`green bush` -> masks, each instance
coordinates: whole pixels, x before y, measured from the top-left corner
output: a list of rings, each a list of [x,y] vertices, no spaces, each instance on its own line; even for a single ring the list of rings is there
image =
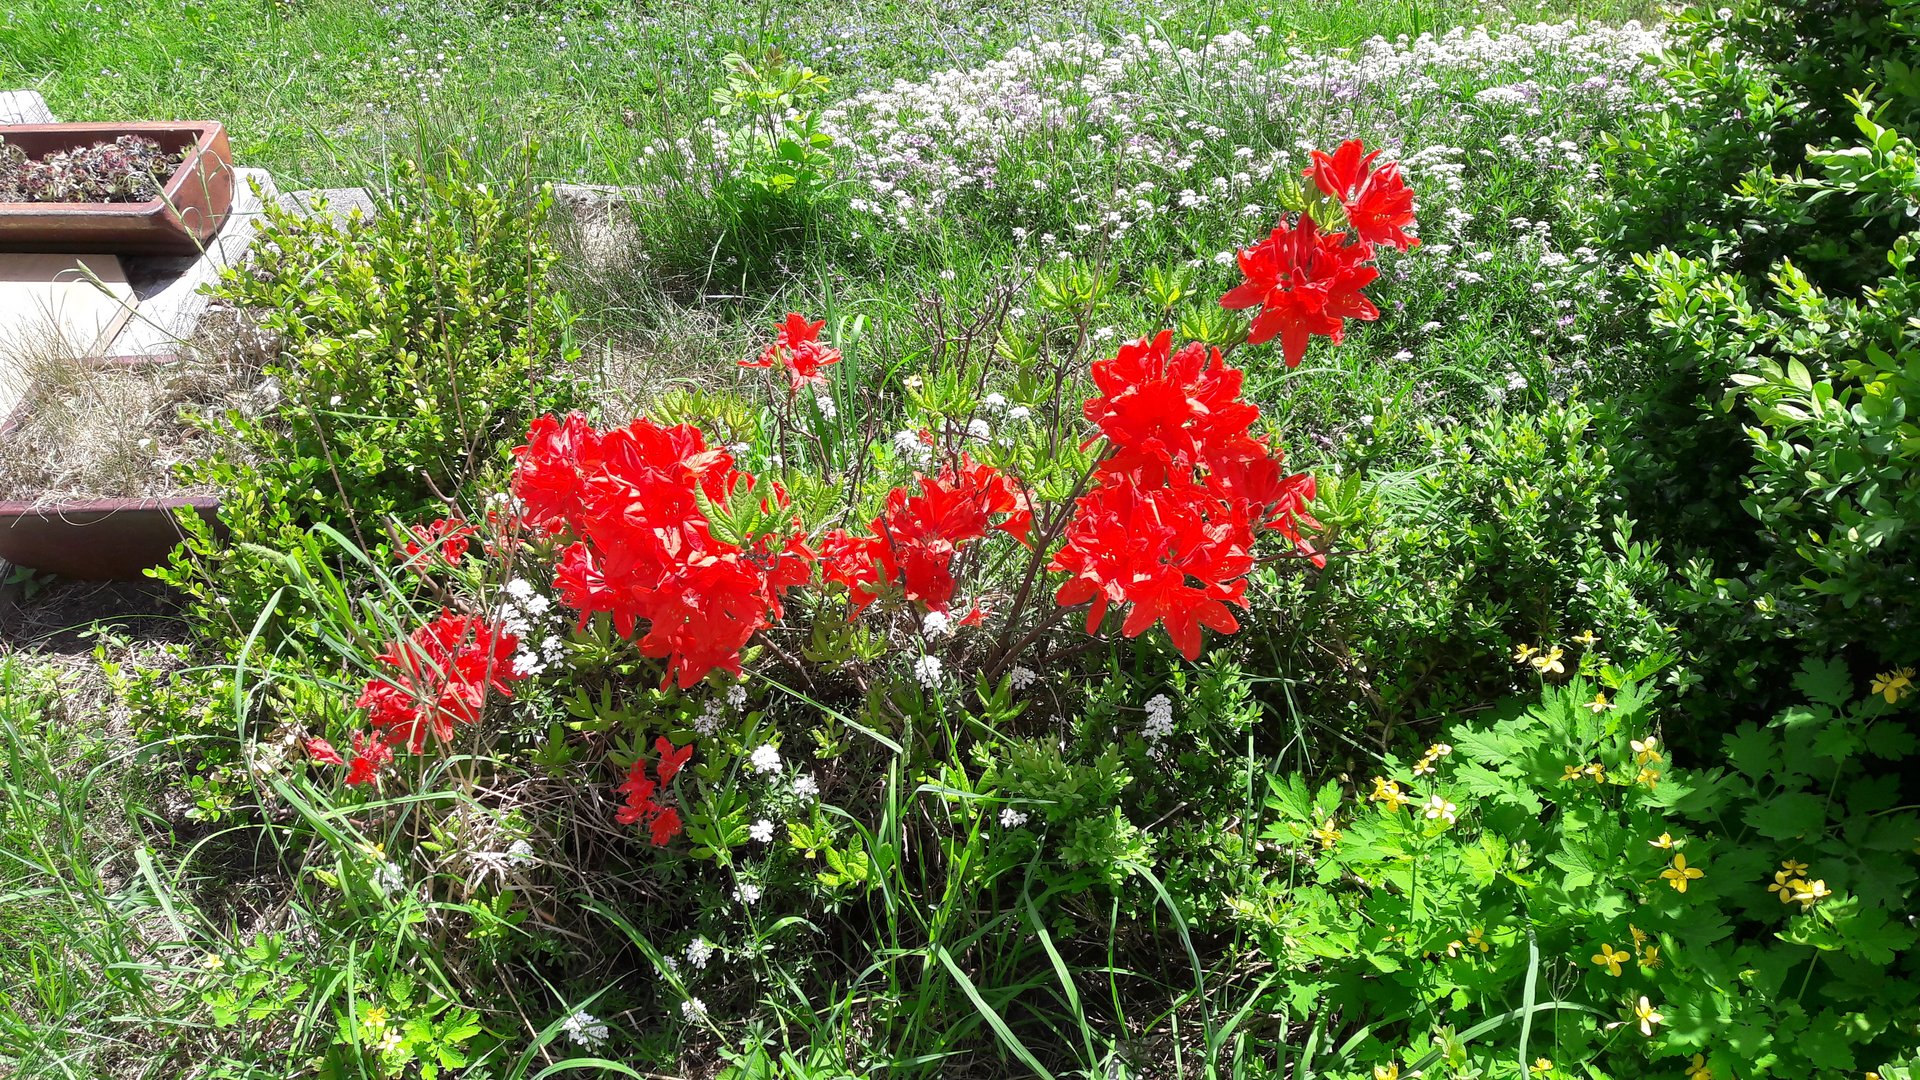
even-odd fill
[[[183,480],[219,489],[223,499],[219,530],[184,515],[190,537],[160,576],[190,597],[189,612],[205,633],[245,636],[287,582],[254,546],[280,550],[314,549],[311,525],[333,523],[376,558],[386,555],[390,517],[444,517],[472,496],[476,479],[498,473],[532,417],[574,401],[572,314],[553,281],[556,256],[545,231],[550,192],[476,182],[458,161],[447,176],[426,175],[403,165],[384,204],[372,219],[270,207],[250,264],[226,273],[215,295],[254,322],[273,355],[262,372],[278,394],[277,408],[260,416],[236,411],[202,421],[224,437],[222,449],[209,460],[189,464]],[[276,626],[298,622],[292,604],[275,611]]]
[[[1263,835],[1277,850],[1264,899],[1250,898],[1243,916],[1263,931],[1266,957],[1296,974],[1296,996],[1320,995],[1329,1037],[1355,1031],[1360,1064],[1446,1070],[1428,1075],[1677,1076],[1689,1065],[1720,1077],[1807,1077],[1913,1065],[1918,1028],[1910,1006],[1920,988],[1916,933],[1906,917],[1920,816],[1900,802],[1896,771],[1916,746],[1899,707],[1879,697],[1860,702],[1845,667],[1810,662],[1794,684],[1807,700],[1763,726],[1748,722],[1724,741],[1725,767],[1669,768],[1643,667],[1549,688],[1540,705],[1450,726],[1417,762],[1395,760],[1351,799],[1337,782],[1313,788],[1298,776],[1274,777],[1269,803],[1278,816]]]

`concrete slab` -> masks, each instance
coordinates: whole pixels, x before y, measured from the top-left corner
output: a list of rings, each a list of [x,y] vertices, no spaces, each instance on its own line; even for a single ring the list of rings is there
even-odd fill
[[[283,193],[279,199],[280,205],[309,216],[321,213],[344,222],[356,208],[366,218],[370,219],[377,214],[378,208],[368,190],[359,186],[349,188],[307,189]]]
[[[33,91],[0,91],[0,125],[13,124],[43,124],[56,122],[40,93]]]
[[[201,255],[178,257],[129,257],[124,260],[128,279],[140,304],[135,316],[107,349],[112,355],[153,355],[179,352],[183,341],[190,339],[211,302],[201,288],[218,280],[223,269],[240,264],[263,219],[265,204],[279,196],[269,173],[259,169],[237,169],[235,197],[229,218]]]
[[[100,354],[133,314],[135,299],[120,260],[113,255],[73,255],[0,253],[0,422],[8,416],[28,389],[32,371],[39,363]]]

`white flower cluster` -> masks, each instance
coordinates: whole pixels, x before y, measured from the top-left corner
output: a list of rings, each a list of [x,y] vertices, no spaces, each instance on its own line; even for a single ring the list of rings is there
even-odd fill
[[[1149,745],[1149,752],[1158,757],[1163,752],[1164,740],[1173,733],[1174,722],[1172,701],[1166,694],[1157,694],[1145,702],[1146,718],[1142,732]]]
[[[762,744],[752,751],[749,760],[750,767],[758,774],[765,776],[776,775],[782,771],[783,765],[778,749],[771,744]]]
[[[703,737],[710,737],[718,733],[732,717],[745,709],[748,697],[745,685],[736,683],[728,688],[724,696],[716,696],[708,700],[701,715],[694,719],[693,726],[697,734]]]
[[[1022,665],[1016,665],[1009,674],[1011,689],[1018,691],[1023,690],[1037,681],[1039,677],[1033,670]]]
[[[1029,814],[1010,807],[1004,807],[999,814],[999,823],[1003,829],[1014,829],[1025,825],[1029,820]]]
[[[716,950],[714,945],[702,936],[697,935],[686,945],[685,954],[687,962],[697,969],[705,969]]]
[[[583,1011],[576,1011],[568,1016],[561,1024],[561,1029],[574,1044],[589,1050],[594,1050],[607,1041],[610,1036],[609,1028],[604,1022]]]
[[[916,680],[924,687],[930,689],[936,688],[941,683],[944,673],[944,665],[940,658],[932,655],[923,655],[914,660],[913,671]]]
[[[502,599],[495,613],[496,622],[506,631],[515,635],[519,643],[513,663],[515,674],[524,677],[538,676],[546,671],[550,665],[563,662],[565,655],[565,643],[551,599],[536,591],[532,584],[523,578],[516,578],[506,582],[501,591]]]

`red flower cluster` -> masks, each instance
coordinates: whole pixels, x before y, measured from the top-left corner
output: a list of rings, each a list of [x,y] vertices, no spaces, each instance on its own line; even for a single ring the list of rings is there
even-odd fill
[[[789,313],[774,342],[763,349],[758,358],[739,361],[741,367],[782,369],[790,379],[790,393],[796,393],[806,383],[823,383],[827,380],[820,368],[839,362],[843,357],[839,351],[818,341],[818,335],[825,324],[824,320],[810,323],[798,313]]]
[[[1420,241],[1404,232],[1414,222],[1413,193],[1399,174],[1398,161],[1372,167],[1383,151],[1367,152],[1361,140],[1355,139],[1344,142],[1331,156],[1320,150],[1311,151],[1311,164],[1303,171],[1324,194],[1340,202],[1352,227],[1364,244],[1389,244],[1405,252]]]
[[[636,760],[630,769],[626,781],[617,787],[615,792],[626,795],[625,805],[616,813],[616,819],[621,825],[642,824],[649,828],[651,842],[656,846],[663,846],[681,831],[682,823],[677,809],[661,805],[654,798],[656,792],[665,789],[694,752],[692,743],[676,749],[665,736],[656,739],[655,749],[659,756],[656,772],[657,781],[647,776],[645,759]]]
[[[429,524],[411,526],[407,531],[412,538],[404,546],[407,562],[417,561],[423,552],[437,549],[439,558],[448,566],[457,565],[470,550],[470,538],[477,534],[477,530],[461,518],[435,520]]]
[[[1302,214],[1296,225],[1278,224],[1267,238],[1238,253],[1238,263],[1246,281],[1221,297],[1222,307],[1237,310],[1260,306],[1247,341],[1255,345],[1279,336],[1288,367],[1300,364],[1312,334],[1327,336],[1335,345],[1343,341],[1344,319],[1374,320],[1379,311],[1360,291],[1379,275],[1371,265],[1375,244],[1388,244],[1406,251],[1419,242],[1404,231],[1414,221],[1413,194],[1400,175],[1397,161],[1374,167],[1381,151],[1367,152],[1358,139],[1345,142],[1332,155],[1316,150],[1305,172],[1325,195],[1340,202],[1353,232],[1324,233],[1310,214]]]
[[[873,602],[883,589],[900,583],[906,598],[932,612],[948,613],[956,588],[951,568],[955,558],[965,546],[998,529],[1026,544],[1033,517],[1029,495],[1002,473],[963,454],[959,465],[945,464],[937,477],[917,476],[922,492],[914,496],[904,487],[889,492],[884,512],[871,523],[868,535],[853,535],[835,528],[819,539],[824,578],[849,586],[855,614]]]
[[[490,689],[511,698],[509,683],[522,677],[514,671],[513,660],[518,644],[516,636],[480,619],[443,611],[441,615],[403,640],[391,643],[376,659],[395,673],[370,679],[355,706],[367,710],[373,733],[355,733],[347,784],[369,783],[380,769],[392,761],[395,747],[405,746],[411,753],[422,753],[429,736],[443,743],[452,741],[457,725],[477,722]],[[312,738],[304,743],[309,756],[319,764],[332,765],[348,764],[326,739]]]
[[[1311,476],[1283,472],[1283,452],[1250,434],[1259,408],[1241,399],[1243,373],[1224,364],[1218,350],[1194,342],[1173,353],[1170,330],[1121,347],[1116,357],[1094,364],[1093,378],[1101,393],[1085,403],[1085,413],[1112,445],[1096,471],[1094,489],[1078,500],[1062,546],[1048,568],[1071,575],[1055,595],[1061,605],[1089,604],[1088,633],[1096,631],[1110,604],[1131,606],[1121,632],[1132,638],[1160,621],[1183,656],[1199,656],[1202,626],[1233,633],[1239,624],[1227,604],[1245,606],[1245,576],[1254,564],[1255,528],[1277,531],[1323,566],[1299,530],[1318,525],[1304,510],[1315,490]]]
[[[701,431],[685,424],[666,428],[642,417],[623,429],[598,433],[579,414],[560,420],[548,415],[533,422],[526,445],[516,449],[512,491],[523,502],[527,527],[549,534],[569,534],[575,541],[564,550],[555,582],[565,603],[586,615],[609,612],[621,634],[632,637],[643,619],[649,628],[638,644],[643,654],[666,660],[665,680],[688,688],[717,668],[738,674],[742,650],[752,635],[782,615],[782,592],[809,580],[814,555],[798,532],[777,547],[764,540],[752,551],[714,537],[696,493],[713,503],[724,503],[738,489],[752,490],[755,478],[737,468],[726,449],[707,447]]]

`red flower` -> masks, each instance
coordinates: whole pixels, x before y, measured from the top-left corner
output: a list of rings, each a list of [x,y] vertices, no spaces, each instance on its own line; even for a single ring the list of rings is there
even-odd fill
[[[661,808],[649,826],[651,843],[657,847],[664,847],[667,843],[681,832],[682,824],[677,809],[670,807]]]
[[[325,739],[314,737],[306,740],[303,745],[310,759],[318,764],[333,766],[346,765],[345,761],[335,748]]]
[[[825,321],[810,323],[798,313],[789,313],[774,342],[763,349],[758,358],[739,361],[741,367],[785,369],[790,381],[790,392],[796,393],[806,383],[824,383],[826,379],[820,368],[839,362],[843,356],[838,350],[822,344],[817,339]]]
[[[1092,377],[1101,393],[1084,404],[1086,418],[1097,425],[1116,449],[1100,466],[1103,474],[1144,469],[1143,477],[1154,481],[1173,473],[1187,473],[1211,460],[1261,456],[1266,447],[1247,433],[1259,413],[1258,407],[1240,399],[1243,372],[1224,365],[1219,351],[1194,341],[1173,354],[1171,347],[1172,332],[1162,330],[1156,337],[1122,345],[1114,358],[1092,364]]]
[[[677,810],[660,804],[655,798],[656,793],[667,786],[692,754],[692,743],[676,751],[668,739],[661,737],[656,740],[655,748],[660,757],[656,772],[657,780],[646,775],[645,759],[636,760],[630,768],[627,779],[614,790],[626,796],[625,804],[616,813],[616,821],[621,825],[642,824],[648,826],[652,843],[656,846],[663,846],[681,831],[681,820]]]
[[[1256,345],[1279,335],[1288,367],[1299,365],[1311,335],[1321,333],[1337,344],[1343,339],[1343,319],[1377,319],[1379,310],[1359,291],[1378,276],[1378,270],[1364,264],[1372,258],[1372,248],[1364,242],[1350,244],[1345,233],[1322,234],[1311,217],[1303,215],[1294,229],[1279,224],[1266,239],[1238,253],[1238,263],[1247,280],[1220,298],[1221,307],[1238,310],[1258,306],[1262,309],[1253,321],[1248,341]]]
[[[449,566],[457,565],[470,549],[470,539],[478,531],[461,519],[438,519],[426,525],[411,526],[408,531],[412,538],[404,545],[408,562],[416,561],[423,551],[437,548],[441,559]]]
[[[516,636],[480,619],[444,612],[431,623],[416,630],[408,639],[390,644],[376,659],[397,673],[371,678],[356,705],[368,711],[370,722],[390,746],[406,745],[412,753],[421,753],[430,734],[441,742],[451,741],[456,725],[476,722],[490,688],[510,698],[508,683],[522,677],[514,671],[513,658],[519,644]]]
[[[1111,477],[1079,500],[1062,548],[1048,568],[1072,575],[1055,596],[1062,606],[1091,602],[1087,632],[1095,633],[1110,604],[1132,605],[1121,631],[1127,637],[1137,636],[1156,622],[1163,622],[1176,648],[1190,660],[1199,657],[1202,625],[1231,634],[1239,625],[1226,604],[1244,606],[1245,575],[1252,568],[1252,530],[1232,505],[1190,485],[1170,485],[1143,491],[1131,477]]]
[[[392,762],[394,755],[392,747],[380,738],[356,731],[351,738],[354,754],[346,780],[347,785],[358,785],[372,782],[378,771]]]
[[[996,469],[963,455],[958,466],[946,464],[937,477],[918,476],[922,493],[913,496],[905,487],[890,491],[883,513],[870,524],[870,535],[858,537],[836,529],[821,537],[823,571],[827,580],[849,586],[856,614],[875,600],[883,587],[900,584],[905,598],[931,611],[948,612],[956,587],[952,574],[952,561],[963,548],[993,531],[1003,531],[1025,544],[1033,517],[1030,497]]]
[[[664,736],[656,738],[655,749],[661,758],[656,772],[662,785],[669,784],[677,773],[688,761],[693,751],[692,742],[678,749]]]
[[[782,615],[781,593],[809,579],[814,556],[802,535],[757,539],[751,550],[714,537],[697,495],[718,504],[754,487],[754,477],[737,469],[727,450],[707,447],[699,429],[685,425],[666,427],[641,417],[625,428],[597,434],[577,415],[561,422],[549,417],[534,422],[527,445],[516,450],[515,490],[533,527],[572,534],[576,541],[565,550],[555,580],[563,601],[586,617],[598,611],[610,614],[621,634],[632,637],[645,625],[640,651],[667,661],[664,682],[689,687],[715,669],[739,672],[740,653],[752,636]],[[775,486],[770,499],[784,505],[786,496]]]
[[[1245,606],[1245,576],[1252,567],[1256,527],[1279,531],[1304,553],[1313,554],[1299,529],[1317,525],[1303,510],[1314,491],[1311,477],[1284,473],[1282,451],[1250,434],[1260,410],[1241,398],[1242,373],[1225,365],[1218,352],[1194,343],[1172,351],[1170,331],[1123,346],[1113,359],[1094,364],[1094,377],[1101,394],[1085,403],[1085,413],[1108,438],[1110,449],[1095,471],[1093,489],[1077,501],[1063,544],[1048,569],[1070,575],[1055,596],[1060,605],[1089,604],[1088,631],[1095,632],[1111,605],[1128,607],[1121,633],[1131,638],[1162,622],[1175,646],[1190,659],[1198,657],[1204,627],[1231,633],[1239,627],[1229,605]]]
[[[1317,149],[1311,152],[1311,164],[1302,174],[1313,178],[1320,191],[1342,203],[1349,221],[1363,243],[1390,244],[1404,251],[1420,242],[1403,230],[1414,222],[1413,194],[1399,174],[1398,161],[1371,167],[1382,151],[1366,152],[1360,139],[1346,140],[1331,156]]]

